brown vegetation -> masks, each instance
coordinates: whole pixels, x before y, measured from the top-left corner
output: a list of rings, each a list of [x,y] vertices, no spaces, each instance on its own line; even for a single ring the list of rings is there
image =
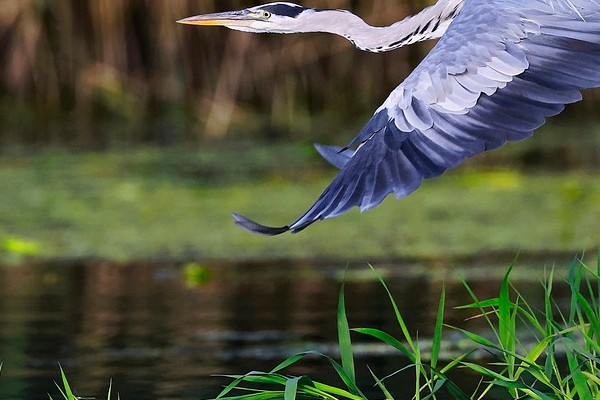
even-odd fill
[[[220,28],[199,28],[177,25],[176,20],[190,15],[251,6],[255,1],[119,0],[4,0],[0,12],[0,49],[3,61],[0,68],[0,145],[29,144],[50,144],[101,147],[116,143],[174,143],[248,134],[265,138],[313,133],[312,139],[346,133],[363,122],[420,58],[425,48],[412,48],[381,55],[366,54],[355,50],[344,39],[316,34],[287,36],[245,34]],[[428,1],[368,0],[306,0],[303,5],[352,9],[373,24],[388,24],[426,5]]]

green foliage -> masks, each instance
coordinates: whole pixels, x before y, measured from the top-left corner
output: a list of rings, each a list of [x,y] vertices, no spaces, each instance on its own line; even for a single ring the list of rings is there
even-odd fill
[[[290,400],[298,398],[364,400],[365,396],[360,393],[352,377],[348,376],[341,365],[332,358],[320,353],[309,352],[291,356],[269,372],[264,373],[255,371],[242,375],[235,375],[227,376],[234,380],[223,389],[216,399],[229,400],[258,399],[281,399]],[[308,355],[324,357],[335,370],[346,386],[346,388],[341,388],[314,381],[307,376],[292,377],[278,373],[283,369],[301,360]],[[246,386],[249,384],[259,384],[273,389],[258,389],[254,387]],[[241,395],[229,395],[234,390],[245,392]]]
[[[61,397],[65,400],[80,400],[84,398],[75,396],[65,373],[61,366],[59,366],[61,375],[61,379],[62,387],[57,383],[55,381],[55,384],[60,393]],[[110,380],[107,396],[106,400],[111,400],[112,390],[112,380]],[[54,400],[50,393],[48,396],[50,400]],[[117,394],[117,400],[120,398]]]
[[[355,376],[354,361],[350,336],[350,331],[346,313],[344,293],[344,283],[342,285],[339,296],[337,316],[338,337],[339,341],[339,348],[342,362],[342,366],[344,374],[347,378],[348,382],[355,382]]]
[[[350,331],[372,337],[395,349],[411,363],[408,367],[382,379],[370,370],[375,383],[386,399],[393,399],[393,395],[385,385],[388,380],[410,368],[415,370],[414,400],[443,398],[466,399],[484,398],[492,389],[504,391],[511,398],[527,398],[543,400],[557,399],[561,400],[574,399],[584,400],[600,398],[600,257],[595,271],[581,261],[575,261],[570,265],[567,283],[571,291],[571,300],[566,312],[555,304],[552,297],[554,274],[551,269],[543,282],[544,294],[544,310],[535,310],[510,282],[511,266],[502,280],[498,297],[479,300],[473,289],[464,281],[464,285],[474,301],[458,309],[477,311],[476,317],[484,319],[494,336],[489,338],[468,330],[455,328],[473,343],[473,348],[440,367],[439,351],[443,336],[443,322],[446,297],[445,290],[441,292],[434,332],[432,350],[427,362],[419,346],[418,339],[412,336],[389,289],[382,278],[378,277],[388,297],[402,335],[401,340],[381,330],[369,328],[349,329],[344,298],[344,284],[340,291],[338,310],[338,332],[340,348],[341,365],[329,356],[316,353],[303,353],[290,357],[268,373],[254,372],[244,375],[232,376],[233,381],[218,395],[216,399],[326,399],[366,399],[355,378]],[[327,359],[343,382],[344,387],[337,387],[314,381],[306,376],[292,376],[281,374],[282,370],[300,361],[307,355],[315,355]],[[467,368],[482,377],[482,384],[470,396],[448,378],[447,372],[458,367]],[[470,357],[473,352],[483,349],[498,358],[492,362],[477,362]],[[534,335],[534,345],[522,342],[519,338],[524,329]],[[246,392],[240,395],[230,395],[233,390]],[[566,359],[566,371],[563,367],[562,359]],[[265,385],[273,387],[265,390]]]
[[[60,387],[58,383],[56,383],[56,385],[62,396],[65,400],[78,400],[76,396],[74,396],[70,387],[70,385],[62,367],[60,367],[61,377],[63,388]],[[52,398],[49,394],[50,399],[52,400]]]
[[[574,261],[569,267],[567,282],[571,292],[571,300],[566,315],[552,300],[552,290],[554,275],[551,270],[544,284],[545,304],[543,312],[536,312],[516,289],[510,286],[508,275],[503,280],[499,297],[482,301],[478,300],[466,283],[464,283],[475,302],[462,308],[478,309],[496,335],[495,342],[469,332],[463,331],[473,342],[494,352],[499,358],[495,366],[501,368],[498,372],[489,367],[464,362],[465,366],[491,379],[488,388],[498,386],[506,388],[514,399],[524,395],[539,399],[553,398],[566,399],[594,399],[600,397],[600,388],[597,378],[600,374],[600,331],[597,324],[600,313],[599,295],[598,287],[594,288],[592,284],[600,282],[600,259],[596,272],[581,261]],[[536,339],[536,345],[530,348],[517,340],[517,323],[519,319]],[[561,366],[561,357],[566,358],[568,370],[564,372]]]

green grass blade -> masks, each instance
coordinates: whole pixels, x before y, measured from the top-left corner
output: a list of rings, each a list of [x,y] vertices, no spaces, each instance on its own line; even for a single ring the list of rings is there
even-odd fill
[[[510,289],[509,276],[512,270],[513,266],[511,265],[503,278],[498,299],[499,340],[501,347],[507,352],[505,357],[510,377],[513,378],[514,368],[514,359],[510,354],[514,353],[516,348],[515,343],[516,315],[513,311],[513,304],[510,300]]]
[[[276,373],[294,364],[309,354],[316,354],[321,355],[317,353],[308,352],[304,352],[304,353],[295,354],[295,355],[289,357],[274,368],[269,372],[272,373]]]
[[[468,338],[475,343],[483,346],[490,347],[496,349],[501,350],[499,346],[488,339],[481,336],[473,332],[468,331],[464,329],[459,328],[448,325],[449,327],[462,333]]]
[[[544,305],[545,327],[545,332],[546,337],[551,337],[554,332],[555,320],[554,322],[552,303],[553,305],[552,294],[554,278],[554,268],[552,268],[544,284]]]
[[[389,300],[392,306],[399,326],[402,332],[405,339],[409,346],[415,354],[420,350],[416,347],[411,336],[407,326],[400,312],[396,302],[388,287],[383,279],[380,274],[378,274],[374,267],[370,263],[369,266],[374,273],[375,273],[386,292]]]
[[[333,367],[338,375],[342,380],[347,387],[350,392],[358,396],[361,398],[366,399],[366,397],[362,393],[356,384],[355,380],[352,377],[348,376],[346,372],[342,366],[338,362],[328,356],[324,356],[330,363]]]
[[[247,380],[251,375],[256,374],[262,374],[258,372],[250,372],[246,374],[239,376],[226,376],[235,379],[230,383],[217,395],[216,399],[223,399],[227,398],[225,396],[233,390],[238,388],[241,383]]]
[[[526,389],[529,387],[519,381],[512,381],[503,375],[499,375],[503,377],[501,378],[503,379],[495,379],[492,383],[493,385],[498,387],[502,387],[513,390],[514,389]]]
[[[506,356],[509,356],[514,358],[525,364],[527,367],[541,371],[543,367],[541,367],[515,352],[508,352],[507,350],[485,338],[475,333],[448,325],[450,327],[464,334],[469,339],[475,343],[480,345],[494,349],[500,352]]]
[[[581,370],[581,366],[577,358],[570,350],[566,352],[568,366],[570,371],[570,376],[575,388],[576,393],[580,399],[590,399],[594,398],[587,384],[587,377],[583,374]]]
[[[324,385],[319,386],[309,378],[305,376],[289,378],[278,374],[270,374],[255,372],[240,376],[232,376],[233,378],[242,379],[235,385],[234,389],[254,392],[253,393],[236,396],[223,396],[217,398],[223,400],[245,400],[278,399],[286,398],[293,399],[302,397],[335,400],[341,396],[350,400],[362,400],[362,398],[354,395],[341,389],[329,387],[330,392],[336,393],[336,397],[322,389],[328,387]],[[284,386],[284,390],[270,390],[249,388],[240,386],[241,382],[247,382],[263,384],[279,385]]]
[[[245,382],[249,382],[257,384],[279,385],[284,387],[283,391],[251,389],[260,392],[251,395],[253,400],[260,400],[256,397],[262,392],[268,398],[282,398],[286,396],[298,398],[307,396],[317,398],[334,400],[337,398],[345,398],[351,400],[364,400],[365,397],[358,388],[353,380],[348,377],[342,366],[329,356],[315,352],[307,352],[290,357],[286,360],[278,365],[272,372],[266,373],[253,371],[243,375],[224,375],[235,380],[226,386],[216,398],[220,400],[237,400],[250,399],[250,395],[236,396],[228,396],[232,390],[249,390],[248,388],[240,386]],[[350,391],[313,381],[309,378],[305,376],[288,378],[275,372],[292,364],[308,354],[314,354],[323,357],[328,360],[344,383]]]
[[[285,386],[285,384],[288,378],[282,375],[277,374],[257,373],[252,373],[244,376],[244,381],[248,382],[264,384],[269,384]]]
[[[453,308],[459,310],[464,309],[480,309],[480,310],[488,308],[493,309],[497,308],[499,305],[499,298],[493,298],[491,299],[482,300],[464,305],[456,306]],[[535,313],[527,305],[527,308],[524,308],[517,304],[513,303],[513,307],[517,308],[519,313],[523,315],[533,326],[536,329],[541,333],[544,332],[543,327],[535,317]],[[495,314],[495,311],[490,311],[488,312],[482,311],[482,315]]]
[[[444,386],[445,380],[443,379],[439,379],[435,381],[435,382],[431,387],[430,393],[425,395],[421,400],[425,400],[436,399],[436,393]]]
[[[382,392],[386,400],[393,400],[394,398],[390,392],[388,390],[382,380],[377,377],[370,367],[369,366],[369,371],[371,375],[375,381],[378,387]]]
[[[323,399],[330,399],[335,400],[335,397],[329,393],[317,387],[317,383],[313,381],[313,380],[306,376],[301,376],[298,381],[298,392],[300,393],[300,397],[304,397],[305,395],[317,397]]]
[[[598,318],[599,317],[593,309],[589,302],[587,300],[580,292],[575,295],[577,296],[578,304],[581,310],[587,318],[586,319],[591,325],[590,329],[594,332],[600,333],[600,322]]]
[[[466,353],[465,353],[454,359],[453,359],[440,370],[441,373],[444,374],[453,368],[457,365],[458,365],[465,359],[475,352],[474,348]],[[438,370],[433,370],[436,371]]]
[[[443,322],[445,306],[445,286],[442,286],[442,289],[439,302],[434,332],[432,340],[431,359],[430,365],[434,369],[437,367],[437,363],[439,355],[441,345],[443,326]]]
[[[525,393],[529,396],[527,399],[538,400],[558,400],[553,396],[549,396],[545,393],[524,384],[520,382],[498,381],[494,381],[494,385],[497,386],[505,387],[509,389],[517,389]]]
[[[598,386],[600,386],[600,376],[593,374],[589,372],[585,371],[586,372],[581,372],[592,382],[593,382]]]
[[[493,299],[479,300],[475,301],[475,302],[463,305],[453,307],[455,308],[453,309],[476,309],[487,308],[498,307],[499,302],[498,298],[491,298]]]
[[[421,354],[419,349],[415,352],[415,400],[420,400],[421,379],[421,375],[427,376],[425,370],[424,372],[423,365],[421,359]],[[418,349],[418,342],[416,348]]]
[[[598,297],[596,307],[598,314],[600,314],[600,248],[598,248],[597,251],[597,265],[595,274],[596,282],[597,282],[596,293]]]
[[[538,318],[536,312],[530,304],[526,301],[524,296],[514,287],[511,288],[515,293],[517,297],[517,301],[513,303],[514,311],[521,320],[524,320],[525,323],[530,325],[530,327],[534,329],[534,333],[541,334],[545,334],[545,328]],[[521,299],[523,301],[518,301]]]
[[[401,352],[412,362],[414,363],[415,360],[414,355],[404,344],[392,336],[385,332],[375,328],[352,328],[353,331],[373,337],[395,348]]]
[[[107,400],[110,400],[112,396],[111,397],[112,387],[112,377],[109,382],[109,386],[107,396]]]
[[[600,355],[600,343],[597,338],[593,336],[590,334],[585,334],[583,338],[585,342],[585,343],[590,349],[592,351]]]
[[[453,382],[447,379],[444,383],[447,391],[449,392],[453,399],[460,400],[469,400],[469,396],[462,390]]]
[[[287,380],[285,384],[284,396],[284,400],[296,400],[296,396],[298,392],[298,385],[301,378],[302,377],[295,377]]]
[[[476,305],[479,305],[478,307],[483,317],[486,321],[489,327],[492,331],[497,338],[498,334],[495,324],[493,324],[485,310],[485,308],[479,304],[485,304],[485,300],[483,302],[480,302],[474,292],[464,279],[461,279],[463,286],[467,291],[470,296]]]
[[[568,325],[571,326],[576,324],[575,319],[578,308],[577,307],[577,296],[580,292],[581,280],[581,268],[579,268],[580,264],[578,260],[574,260],[569,264],[568,279],[568,283],[571,290],[571,296],[569,312]]]
[[[65,399],[70,400],[76,400],[76,398],[73,394],[66,376],[61,366],[59,365],[60,370],[61,374],[61,379],[63,384],[64,392],[61,389],[61,392],[65,398]]]
[[[462,366],[463,365],[476,372],[486,377],[491,378],[503,383],[504,385],[508,385],[510,383],[515,383],[511,379],[505,376],[487,368],[475,363],[469,362],[462,362]]]
[[[556,400],[556,397],[552,396],[549,396],[542,392],[535,390],[532,388],[523,388],[525,389],[521,389],[521,391],[528,395],[532,400]]]
[[[402,316],[395,300],[391,292],[382,277],[377,272],[373,266],[369,264],[370,269],[375,273],[386,292],[389,300],[393,308],[398,324],[409,347],[413,355],[412,359],[416,369],[415,374],[415,399],[419,400],[420,396],[420,383],[421,375],[426,377],[427,380],[428,373],[422,364],[420,350],[418,344],[412,339],[407,325]]]
[[[319,382],[314,382],[315,388],[323,392],[334,396],[346,398],[352,400],[363,400],[366,398],[363,396],[357,395],[343,389],[329,385]]]
[[[355,386],[355,374],[354,361],[351,342],[349,325],[348,323],[345,305],[344,290],[344,284],[342,283],[339,295],[337,318],[338,337],[341,360],[343,369],[346,375],[352,382]]]
[[[70,400],[70,399],[65,393],[58,383],[56,382],[54,382],[59,391],[64,399],[66,400]]]
[[[531,369],[531,365],[535,364],[542,354],[544,354],[554,337],[546,337],[535,345],[533,349],[532,349],[526,354],[525,359],[531,364],[527,364],[524,366],[520,366],[515,373],[515,377],[519,377],[522,373]],[[538,366],[540,370],[542,368]]]
[[[468,400],[469,398],[464,391],[463,391],[453,382],[445,375],[445,372],[451,369],[469,355],[471,353],[467,353],[462,355],[456,359],[453,360],[441,370],[432,369],[433,374],[437,380],[434,387],[433,393],[437,392],[440,389],[436,387],[440,381],[446,389],[451,395],[453,399],[462,400]]]
[[[533,368],[529,368],[525,367],[524,369],[540,383],[551,390],[556,394],[561,394],[561,389],[555,385],[552,381],[552,377],[545,374],[545,372],[541,369]]]
[[[271,391],[261,391],[253,393],[240,395],[236,396],[227,397],[223,397],[222,400],[279,400],[283,399],[284,393],[283,391],[277,391],[273,390]]]

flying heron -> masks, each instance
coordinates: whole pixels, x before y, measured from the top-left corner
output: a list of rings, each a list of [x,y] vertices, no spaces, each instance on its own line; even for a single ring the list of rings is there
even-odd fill
[[[404,81],[395,88],[353,140],[343,147],[316,145],[317,151],[340,171],[312,206],[299,218],[287,226],[273,227],[261,225],[241,215],[233,214],[236,224],[252,232],[269,235],[300,231],[318,220],[335,217],[357,205],[363,212],[377,206],[392,192],[399,199],[417,190],[423,178],[432,178],[459,164],[465,159],[487,150],[498,148],[508,141],[517,141],[528,137],[550,117],[560,113],[565,105],[581,100],[581,90],[600,86],[600,0],[439,0],[436,4],[387,27],[372,27],[347,10],[307,8],[290,2],[275,2],[241,10],[194,16],[177,22],[194,25],[217,25],[252,33],[286,33],[325,32],[343,36],[359,49],[371,52],[384,52],[427,39],[440,38],[437,44]]]

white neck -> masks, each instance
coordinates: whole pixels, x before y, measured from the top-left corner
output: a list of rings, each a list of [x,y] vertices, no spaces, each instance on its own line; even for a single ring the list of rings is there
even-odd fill
[[[440,0],[434,5],[424,9],[419,13],[386,27],[375,27],[367,24],[359,17],[345,10],[310,10],[299,17],[298,25],[304,25],[301,20],[310,20],[310,29],[298,28],[297,32],[325,32],[339,35],[349,40],[359,49],[371,52],[384,52],[421,41],[441,37],[454,18],[462,8],[464,0]]]

